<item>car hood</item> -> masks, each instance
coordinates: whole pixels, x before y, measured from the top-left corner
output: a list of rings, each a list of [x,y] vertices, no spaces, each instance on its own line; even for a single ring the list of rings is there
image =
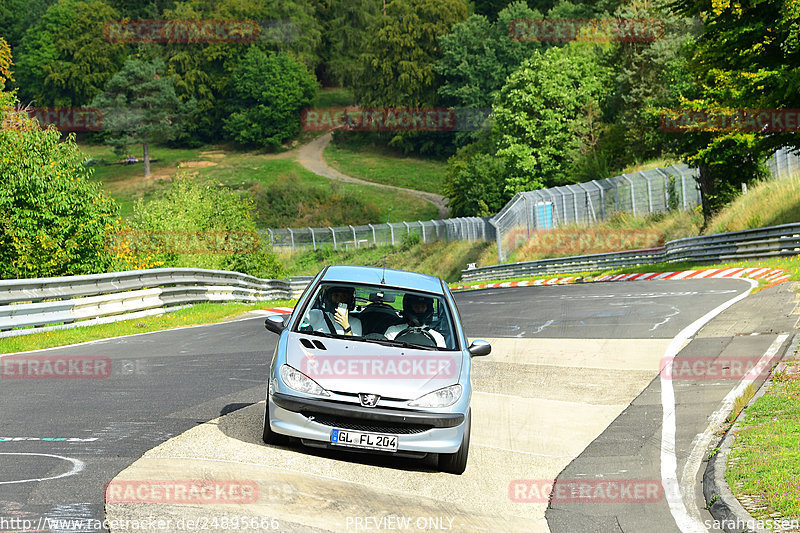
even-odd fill
[[[463,356],[460,351],[447,351],[416,349],[390,346],[354,340],[291,333],[287,340],[286,363],[307,375],[324,388],[332,392],[351,394],[366,393],[379,395],[387,399],[412,400],[433,391],[459,382]]]

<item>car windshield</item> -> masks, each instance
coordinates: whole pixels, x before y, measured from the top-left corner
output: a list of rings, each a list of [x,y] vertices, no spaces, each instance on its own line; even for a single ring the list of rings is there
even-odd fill
[[[457,346],[452,317],[445,299],[440,295],[403,289],[339,283],[324,283],[319,286],[306,306],[295,331],[322,335],[347,336],[360,341],[428,349],[455,350]]]

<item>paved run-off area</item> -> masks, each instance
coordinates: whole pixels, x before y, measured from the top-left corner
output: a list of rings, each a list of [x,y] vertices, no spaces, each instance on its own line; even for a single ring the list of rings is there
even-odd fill
[[[246,502],[187,505],[116,503],[105,506],[108,519],[139,520],[151,517],[207,523],[241,523],[247,518],[262,528],[284,531],[381,531],[395,529],[410,531],[549,531],[545,517],[546,499],[533,498],[532,487],[544,488],[594,441],[656,377],[669,342],[679,331],[701,315],[749,288],[745,282],[731,280],[695,281],[477,291],[459,295],[458,300],[472,337],[488,338],[494,346],[490,357],[474,359],[473,423],[469,465],[462,477],[437,472],[433,461],[320,451],[296,445],[289,447],[266,446],[260,441],[263,401],[198,426],[150,450],[117,476],[113,483],[125,488],[127,480],[152,481],[217,480],[257,484],[257,497]],[[120,527],[113,531],[134,531],[133,527]],[[254,388],[253,394],[263,394],[263,386]],[[254,522],[268,516],[275,522]],[[519,479],[528,490],[518,491]]]

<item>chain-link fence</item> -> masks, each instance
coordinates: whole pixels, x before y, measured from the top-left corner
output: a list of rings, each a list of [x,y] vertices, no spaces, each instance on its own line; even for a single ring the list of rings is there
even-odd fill
[[[571,224],[591,225],[611,217],[614,212],[625,211],[638,216],[673,209],[691,209],[700,204],[700,195],[695,178],[698,171],[681,164],[618,176],[607,179],[518,193],[504,208],[491,219],[491,224],[495,227],[499,259],[503,263],[511,252],[526,241],[534,231],[546,230]]]
[[[774,179],[785,179],[800,176],[800,157],[797,153],[791,152],[785,149],[782,149],[775,152],[772,157],[768,160],[767,165]]]
[[[341,227],[268,229],[260,232],[263,238],[276,249],[282,248],[292,250],[311,248],[316,249],[321,246],[331,246],[335,249],[349,249],[379,245],[399,245],[412,234],[416,234],[422,242],[430,242],[440,240],[492,240],[496,238],[495,231],[488,218],[474,217],[459,218],[425,221],[373,224]]]

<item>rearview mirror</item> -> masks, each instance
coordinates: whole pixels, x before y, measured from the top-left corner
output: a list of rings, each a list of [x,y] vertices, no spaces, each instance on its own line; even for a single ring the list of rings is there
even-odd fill
[[[470,345],[468,349],[469,353],[473,356],[483,356],[491,354],[491,344],[484,340],[476,339]]]
[[[271,315],[266,318],[265,323],[265,328],[270,331],[279,334],[285,329],[285,315]]]

